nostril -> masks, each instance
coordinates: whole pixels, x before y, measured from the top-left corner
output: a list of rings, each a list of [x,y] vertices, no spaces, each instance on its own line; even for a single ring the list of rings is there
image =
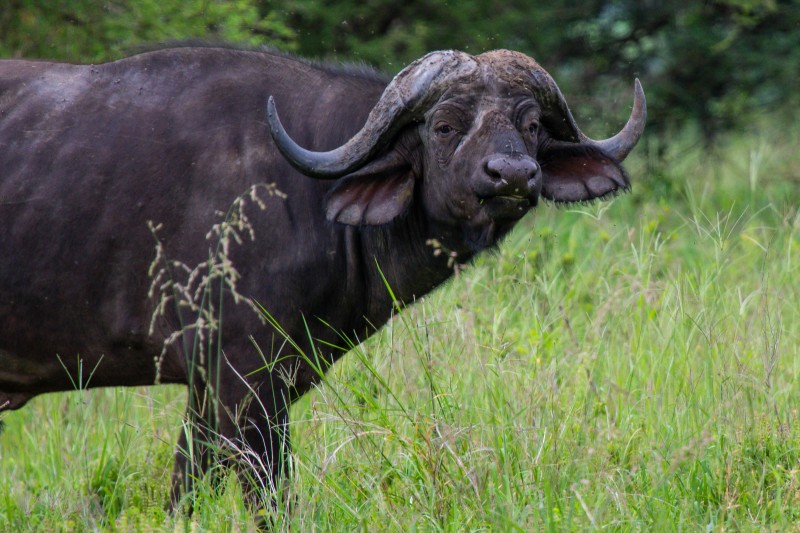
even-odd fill
[[[499,181],[504,179],[503,172],[504,174],[504,168],[508,166],[506,162],[499,158],[492,158],[487,161],[484,167],[486,173],[493,179]]]
[[[524,162],[524,170],[529,180],[534,180],[539,172],[539,165],[535,161],[529,160]]]

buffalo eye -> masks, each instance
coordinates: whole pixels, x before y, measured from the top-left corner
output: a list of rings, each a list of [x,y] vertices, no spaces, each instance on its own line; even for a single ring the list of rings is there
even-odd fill
[[[445,137],[449,136],[456,131],[453,127],[447,124],[443,124],[435,128],[435,133],[440,136]]]
[[[539,129],[539,123],[537,121],[531,122],[528,128],[528,132],[533,135],[537,134]]]

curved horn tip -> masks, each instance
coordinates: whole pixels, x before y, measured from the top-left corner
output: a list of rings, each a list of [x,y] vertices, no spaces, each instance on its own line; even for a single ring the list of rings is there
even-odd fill
[[[634,97],[634,108],[641,107],[642,119],[643,121],[646,117],[646,99],[641,82],[640,82],[639,78],[635,78]]]
[[[270,95],[267,101],[267,120],[270,126],[271,130],[275,131],[273,123],[276,122],[280,125],[280,120],[278,116],[275,102],[274,97]]]
[[[645,94],[641,83],[639,79],[635,78],[634,112],[638,109],[638,119],[637,119],[639,131],[636,140],[638,141],[644,131],[647,118],[647,106]]]
[[[645,95],[639,79],[635,77],[634,96],[634,100],[630,115],[626,123],[620,132],[610,138],[600,141],[594,141],[583,136],[588,142],[602,149],[619,161],[623,161],[636,145],[643,133],[647,115]]]

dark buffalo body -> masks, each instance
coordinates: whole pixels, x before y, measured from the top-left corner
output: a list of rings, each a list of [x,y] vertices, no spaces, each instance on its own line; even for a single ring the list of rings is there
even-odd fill
[[[275,478],[283,451],[286,404],[320,378],[318,370],[294,356],[301,351],[310,355],[312,338],[329,363],[344,353],[345,337],[362,340],[388,319],[394,306],[383,277],[401,302],[411,302],[451,276],[448,254],[436,253],[432,240],[463,263],[501,238],[542,196],[556,202],[586,201],[627,188],[629,182],[619,164],[638,141],[644,122],[644,101],[638,86],[633,115],[619,135],[594,142],[579,131],[555,83],[531,58],[503,50],[475,57],[457,52],[432,53],[408,67],[391,82],[370,71],[321,66],[272,52],[186,47],[153,52],[102,65],[75,65],[15,60],[0,61],[0,410],[17,409],[36,394],[74,389],[80,374],[94,386],[190,383],[199,391],[213,375],[216,412],[200,416],[220,435],[247,445],[265,460],[264,479]],[[191,375],[191,333],[164,349],[166,339],[190,319],[172,306],[150,326],[159,295],[149,294],[158,239],[168,260],[194,266],[207,260],[216,243],[207,234],[237,198],[256,184],[273,184],[283,195],[263,195],[263,208],[250,201],[244,209],[253,232],[230,244],[229,258],[238,274],[237,293],[261,304],[297,346],[293,346],[248,303],[223,290],[221,341],[208,349],[201,374]]]
[[[267,96],[273,94],[285,103],[281,110],[294,125],[292,133],[312,146],[335,147],[359,129],[385,85],[374,76],[342,75],[277,55],[221,49],[184,48],[141,55],[105,65],[85,66],[19,61],[0,62],[0,313],[0,402],[15,407],[37,393],[74,387],[57,354],[74,377],[79,356],[85,369],[94,369],[91,386],[153,384],[155,376],[154,358],[160,353],[163,335],[147,336],[154,303],[148,299],[150,265],[155,258],[155,240],[147,221],[163,225],[158,233],[170,258],[193,266],[207,259],[211,245],[205,236],[237,197],[258,182],[275,183],[288,199],[269,199],[267,209],[252,218],[259,244],[235,247],[234,259],[242,278],[238,290],[264,304],[288,331],[296,331],[302,313],[327,317],[333,326],[347,327],[367,315],[366,272],[346,255],[358,252],[357,230],[326,223],[322,204],[328,184],[300,177],[274,148],[265,121]],[[229,324],[232,343],[225,348],[232,359],[248,359],[238,351],[253,351],[245,336],[264,330],[252,312],[240,313]],[[177,352],[170,352],[161,374],[165,382],[186,382],[186,365]],[[177,329],[178,324],[164,324],[161,333]],[[297,98],[302,94],[317,94],[319,98]]]

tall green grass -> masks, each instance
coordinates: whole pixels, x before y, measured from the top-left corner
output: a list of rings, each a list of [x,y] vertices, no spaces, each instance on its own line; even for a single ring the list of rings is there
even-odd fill
[[[796,400],[800,395],[800,162],[798,128],[736,135],[712,153],[694,144],[691,134],[640,149],[627,167],[635,180],[634,192],[607,203],[565,208],[542,207],[520,225],[495,253],[486,254],[446,286],[405,311],[330,371],[325,382],[292,408],[294,478],[289,487],[292,512],[277,511],[277,529],[300,531],[500,531],[667,530],[671,531],[796,530],[800,521],[800,432]],[[250,530],[254,525],[232,475],[217,488],[201,482],[192,518],[165,512],[173,448],[186,398],[179,386],[143,389],[81,391],[37,398],[20,411],[2,415],[7,429],[0,435],[0,530]]]

